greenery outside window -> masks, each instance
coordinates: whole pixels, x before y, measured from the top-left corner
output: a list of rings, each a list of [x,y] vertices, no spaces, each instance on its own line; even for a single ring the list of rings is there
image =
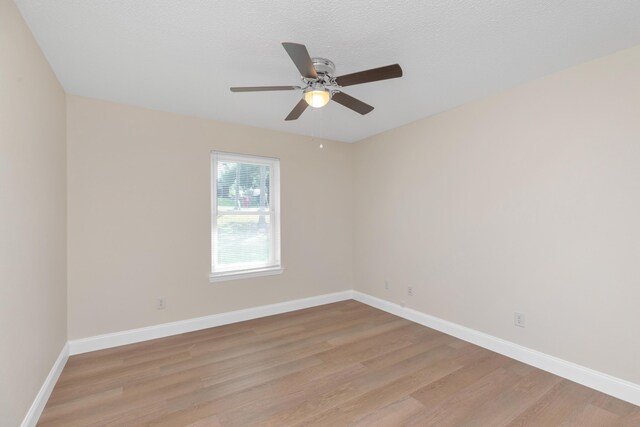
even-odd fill
[[[214,151],[211,156],[212,164],[212,255],[210,281],[216,281],[270,274],[277,274],[282,271],[280,257],[279,181],[279,159],[218,152]]]

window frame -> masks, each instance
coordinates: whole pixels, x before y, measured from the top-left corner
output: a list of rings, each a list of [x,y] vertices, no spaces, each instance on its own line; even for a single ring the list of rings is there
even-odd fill
[[[279,274],[283,271],[281,257],[280,208],[280,162],[279,158],[234,153],[212,150],[210,154],[211,170],[211,261],[209,278],[210,282],[216,282],[253,277]],[[231,267],[220,269],[216,262],[218,236],[217,231],[218,217],[226,215],[255,215],[257,212],[247,212],[218,210],[218,165],[219,161],[259,165],[265,165],[270,167],[269,188],[269,207],[264,211],[269,217],[269,230],[271,237],[270,260],[265,264],[240,264],[237,268]]]

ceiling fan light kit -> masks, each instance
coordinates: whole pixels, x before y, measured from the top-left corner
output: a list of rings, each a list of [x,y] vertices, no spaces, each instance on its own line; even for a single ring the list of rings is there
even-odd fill
[[[329,59],[316,57],[311,58],[305,46],[301,44],[284,42],[283,46],[300,72],[304,87],[296,86],[230,87],[230,91],[235,92],[274,91],[289,90],[303,90],[302,98],[285,119],[286,121],[298,119],[307,107],[320,108],[328,104],[332,100],[364,116],[375,108],[342,92],[342,87],[347,86],[401,77],[403,73],[401,67],[397,64],[377,68],[354,73],[348,75],[335,77],[335,64]]]
[[[326,105],[329,101],[331,97],[331,93],[329,90],[325,89],[323,85],[319,83],[313,85],[308,87],[304,91],[304,98],[308,105],[314,108],[320,108]]]

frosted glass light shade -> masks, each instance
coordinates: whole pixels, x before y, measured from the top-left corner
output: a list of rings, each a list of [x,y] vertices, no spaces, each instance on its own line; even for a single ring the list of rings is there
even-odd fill
[[[324,106],[329,102],[330,98],[330,93],[325,89],[319,89],[321,90],[314,89],[316,90],[311,90],[304,93],[304,98],[308,105],[314,108],[320,108]]]

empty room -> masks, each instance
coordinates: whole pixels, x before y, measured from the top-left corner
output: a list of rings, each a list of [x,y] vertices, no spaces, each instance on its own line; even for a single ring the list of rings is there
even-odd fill
[[[63,426],[490,426],[640,426],[640,2],[625,0],[504,1],[332,0],[323,1],[119,0],[0,0],[0,427]]]

